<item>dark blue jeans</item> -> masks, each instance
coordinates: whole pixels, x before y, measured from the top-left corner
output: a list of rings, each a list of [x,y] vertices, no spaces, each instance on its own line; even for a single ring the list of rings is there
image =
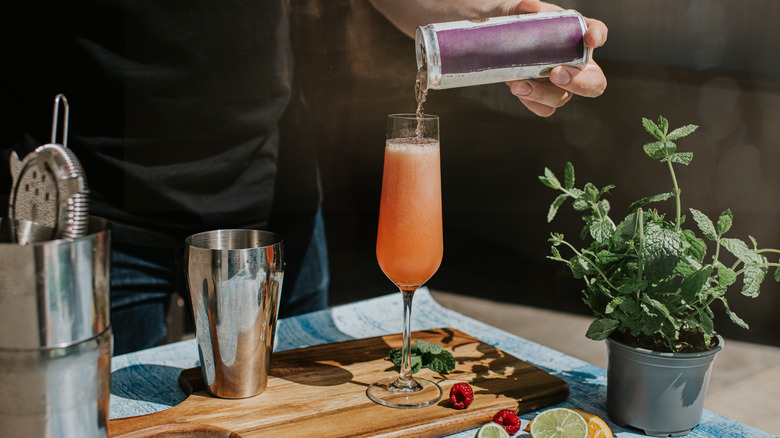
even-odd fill
[[[166,334],[166,317],[172,294],[177,291],[189,304],[189,299],[183,267],[183,249],[166,249],[114,244],[112,252],[111,281],[111,320],[114,337],[114,354],[118,355],[159,345]],[[297,232],[284,233],[286,265],[280,307],[280,318],[327,308],[329,273],[323,216],[319,211],[310,225]],[[191,307],[187,304],[186,309],[191,312]]]

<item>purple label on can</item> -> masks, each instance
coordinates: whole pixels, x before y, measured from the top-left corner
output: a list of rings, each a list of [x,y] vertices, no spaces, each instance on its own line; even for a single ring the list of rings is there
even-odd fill
[[[583,57],[584,47],[583,31],[580,20],[576,17],[558,17],[558,18],[524,21],[479,27],[443,30],[436,32],[441,58],[441,74],[455,74],[531,65],[556,64],[574,61]]]

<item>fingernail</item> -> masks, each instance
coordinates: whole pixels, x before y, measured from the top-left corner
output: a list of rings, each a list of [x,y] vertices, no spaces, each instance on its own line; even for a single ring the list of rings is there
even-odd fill
[[[563,68],[559,68],[551,73],[550,79],[553,83],[561,85],[567,85],[571,81],[571,77],[569,73]]]
[[[515,84],[512,89],[512,94],[519,96],[525,96],[529,95],[532,91],[532,86],[526,82],[522,81]]]

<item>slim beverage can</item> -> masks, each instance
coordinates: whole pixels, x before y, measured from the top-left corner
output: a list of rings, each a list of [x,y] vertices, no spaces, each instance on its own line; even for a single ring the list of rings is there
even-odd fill
[[[590,48],[585,46],[584,35],[587,28],[583,15],[574,10],[509,16],[431,24],[417,28],[415,38],[417,66],[427,71],[427,89],[443,89],[549,76],[551,69],[559,64],[578,67],[586,64],[590,57]]]

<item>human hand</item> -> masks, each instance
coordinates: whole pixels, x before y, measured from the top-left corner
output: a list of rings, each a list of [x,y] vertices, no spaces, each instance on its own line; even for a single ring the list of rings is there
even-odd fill
[[[541,78],[537,79],[506,82],[512,93],[531,111],[540,117],[548,117],[554,114],[557,108],[561,107],[569,101],[574,94],[586,97],[599,97],[607,87],[607,80],[602,70],[593,59],[593,51],[591,57],[588,63],[581,68],[565,66],[558,66],[552,69],[549,78]],[[585,18],[587,30],[584,36],[585,45],[593,49],[600,47],[606,42],[608,30],[605,24],[601,21],[589,18]],[[508,11],[511,14],[534,13],[561,10],[558,6],[536,0],[523,0]]]

